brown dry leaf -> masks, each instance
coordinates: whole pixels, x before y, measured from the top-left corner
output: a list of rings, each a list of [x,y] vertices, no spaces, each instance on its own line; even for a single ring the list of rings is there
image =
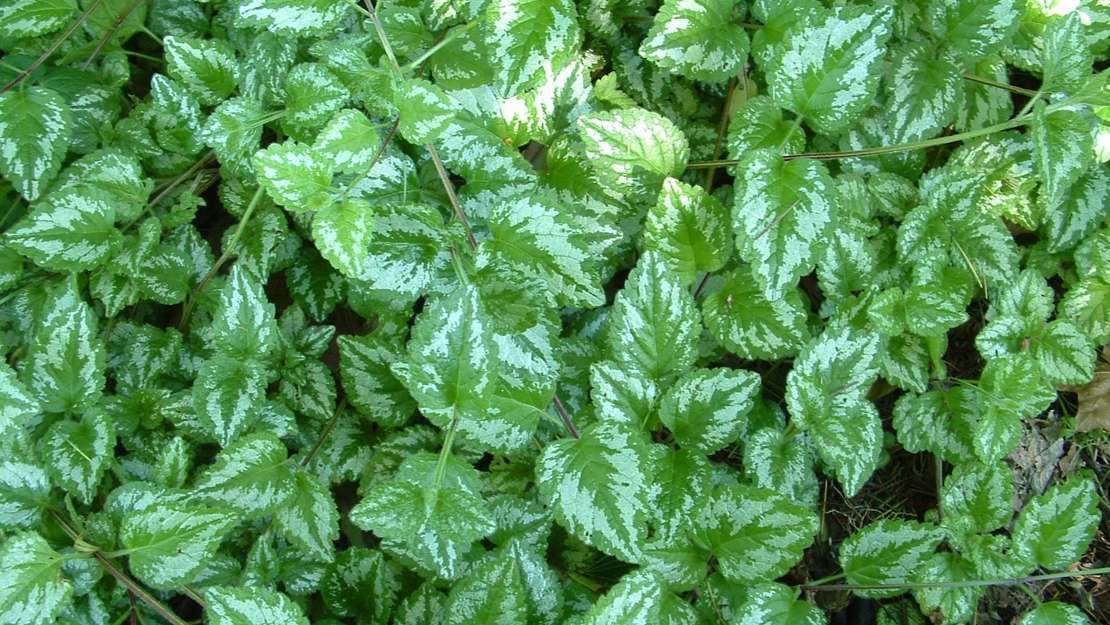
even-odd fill
[[[1076,392],[1078,396],[1078,409],[1076,417],[1076,428],[1080,433],[1098,429],[1110,431],[1110,344],[1103,347],[1101,358],[1092,381],[1086,385],[1077,388]]]

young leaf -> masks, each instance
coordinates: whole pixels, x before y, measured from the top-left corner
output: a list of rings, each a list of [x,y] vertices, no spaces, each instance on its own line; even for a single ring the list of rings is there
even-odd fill
[[[72,583],[62,575],[63,560],[38,533],[23,532],[9,536],[0,548],[0,569],[3,573],[0,577],[0,622],[16,625],[48,625],[55,622],[60,612],[70,605],[73,593]]]
[[[86,505],[91,503],[97,491],[97,487],[112,458],[116,441],[116,434],[111,420],[101,412],[95,410],[84,415],[79,422],[64,420],[55,423],[45,434],[42,444],[42,453],[53,481]]]
[[[600,177],[620,189],[627,189],[634,197],[652,199],[666,177],[680,175],[686,166],[689,150],[686,137],[672,122],[655,113],[636,108],[591,114],[578,119],[578,125],[585,148],[586,156]]]
[[[100,397],[105,384],[105,356],[104,347],[98,336],[96,314],[88,304],[81,299],[74,282],[70,281],[45,302],[44,314],[30,347],[28,356],[22,367],[23,380],[27,388],[38,400],[42,411],[55,413],[64,412],[79,413],[89,407]]]
[[[733,211],[733,225],[736,235],[736,247],[741,258],[750,263],[767,299],[774,300],[780,298],[795,285],[800,277],[812,271],[817,262],[819,247],[818,242],[824,238],[836,212],[834,186],[825,166],[820,162],[807,159],[784,161],[776,154],[767,149],[748,155],[741,164]]]
[[[323,209],[331,203],[330,188],[333,170],[332,164],[309,146],[290,141],[285,143],[275,143],[255,154],[253,161],[259,182],[274,201],[292,212]]]
[[[664,69],[691,79],[712,82],[724,81],[736,74],[745,61],[749,43],[748,37],[742,26],[732,21],[736,2],[732,0],[666,0],[656,15],[651,28],[641,44],[639,53]]]
[[[156,503],[146,509],[126,516],[119,530],[120,541],[128,552],[130,569],[141,581],[153,588],[169,590],[192,582],[215,554],[216,550],[236,521],[235,516],[229,512],[194,504]]]
[[[287,451],[281,441],[272,434],[263,433],[243,437],[220,452],[214,463],[206,467],[195,479],[193,492],[199,500],[212,502],[243,514],[265,514],[279,509],[287,504],[296,494],[296,486],[293,474],[286,461]]]
[[[380,143],[376,128],[363,113],[355,109],[344,109],[336,113],[317,136],[313,145],[313,151],[325,157],[335,171],[350,174],[360,174],[370,167],[375,154],[379,149]]]
[[[581,35],[574,3],[569,0],[499,0],[488,4],[481,21],[481,30],[488,58],[493,70],[494,85],[502,95],[514,95],[555,73],[576,52]]]
[[[798,598],[794,589],[775,582],[766,582],[749,589],[746,600],[738,607],[733,622],[737,625],[825,625],[826,618],[819,608]]]
[[[1100,519],[1097,490],[1094,482],[1085,475],[1077,475],[1051,487],[1045,492],[1029,501],[1019,515],[1013,531],[1015,549],[1020,556],[1028,558],[1049,570],[1062,570],[1080,558],[1086,550],[1096,531]]]
[[[173,78],[182,82],[195,94],[200,102],[205,105],[218,104],[236,88],[238,69],[238,64],[231,46],[227,41],[215,39],[197,39],[189,37],[169,36],[162,39],[167,62],[167,73]]]
[[[977,533],[988,533],[1006,525],[1013,514],[1013,499],[1014,493],[1012,472],[1009,467],[1002,464],[962,464],[956,466],[945,480],[941,495],[944,514],[944,524],[967,529]]]
[[[893,11],[888,5],[873,8],[837,7],[821,19],[798,21],[785,35],[781,50],[767,70],[769,93],[776,103],[800,116],[814,129],[825,134],[834,134],[844,130],[859,118],[876,93],[887,40],[890,36]]]
[[[753,372],[724,369],[698,369],[679,378],[662,399],[659,409],[660,420],[670,429],[679,445],[708,455],[712,454],[733,442],[746,430],[747,416],[753,405],[760,387],[760,377]]]
[[[334,542],[339,538],[339,514],[332,494],[326,485],[320,483],[316,478],[304,471],[297,471],[294,475],[292,497],[278,509],[274,517],[275,526],[290,543],[321,561],[331,561],[335,554]]]
[[[69,146],[74,126],[69,106],[59,93],[49,88],[36,86],[25,89],[19,89],[0,94],[0,174],[9,179],[20,193],[30,201],[38,199],[57,175]]]
[[[205,613],[211,625],[309,625],[309,621],[302,612],[301,608],[284,594],[264,588],[211,587],[205,590],[204,595],[207,604]]]
[[[575,536],[604,552],[630,562],[637,561],[647,534],[652,461],[648,444],[641,433],[624,424],[602,422],[584,430],[579,439],[561,439],[548,445],[537,462],[536,477],[540,493],[555,513],[556,519]]]
[[[221,355],[206,361],[199,370],[192,391],[192,404],[199,426],[223,447],[230,445],[254,427],[260,415],[267,382],[265,369],[259,362],[252,360],[243,360]]]
[[[371,205],[366,201],[349,198],[337,203],[328,203],[313,216],[312,235],[321,255],[337,270],[345,276],[351,278],[359,278],[366,274],[365,266],[367,251],[371,240],[374,220]]]
[[[711,292],[703,301],[702,312],[708,332],[727,349],[741,358],[751,360],[776,360],[794,355],[810,339],[805,306],[797,289],[788,289],[782,297],[768,298],[748,267],[740,267],[726,274],[724,283],[719,290]]]

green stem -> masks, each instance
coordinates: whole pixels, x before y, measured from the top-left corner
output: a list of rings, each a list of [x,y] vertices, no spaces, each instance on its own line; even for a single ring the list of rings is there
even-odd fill
[[[1031,97],[1036,95],[1037,91],[1027,89],[1015,86],[992,79],[971,74],[964,74],[963,78],[968,81],[975,82],[1005,90],[1015,93]]]
[[[164,65],[166,60],[160,58],[149,55],[135,51],[124,49],[121,50],[126,56],[131,56],[152,62]]]
[[[841,591],[903,589],[908,590],[930,588],[947,588],[980,587],[1023,584],[1032,582],[1049,581],[1068,578],[1100,576],[1110,574],[1110,567],[1062,572],[1015,578],[1006,578],[949,582],[921,582],[886,584],[808,584],[800,586],[803,590],[816,591]]]
[[[102,36],[94,49],[82,64],[80,68],[83,70],[87,69],[115,34],[122,25],[139,5],[144,4],[146,0],[134,0],[124,11],[116,15],[111,25]]]
[[[355,185],[371,173],[372,170],[376,165],[388,147],[399,126],[399,116],[390,127],[382,141],[381,145],[373,156],[368,167],[356,178],[349,183],[337,201],[341,202],[346,198]]]
[[[438,490],[444,478],[446,472],[447,460],[451,453],[453,443],[459,420],[459,414],[455,412],[448,430],[444,439],[436,465],[434,479],[434,489]]]
[[[210,269],[189,294],[184,306],[181,320],[178,327],[183,330],[187,327],[191,314],[196,302],[197,296],[230,258],[242,235],[263,193],[261,185],[253,195],[242,217],[232,238],[224,249],[221,255]]]
[[[1028,100],[1024,106],[1019,112],[1017,116],[1015,116],[1019,118],[1025,116],[1033,107],[1039,100],[1042,94],[1038,91]]]
[[[846,577],[846,573],[843,572],[839,573],[820,578],[809,583],[808,586],[821,586],[829,583],[835,581],[837,581]]]
[[[342,411],[346,408],[347,402],[345,396],[339,402],[332,416],[326,424],[317,441],[301,461],[301,466],[307,466],[319,451],[326,440],[333,430]]]
[[[777,149],[781,151],[795,132],[799,129],[803,120],[802,115],[796,115],[790,126],[784,136]]]
[[[0,94],[7,92],[22,82],[28,77],[58,49],[72,34],[78,27],[86,21],[90,14],[99,7],[103,0],[93,0],[89,6],[43,53],[14,79],[2,88],[0,88]]]
[[[402,72],[406,74],[414,70],[443,48],[451,43],[459,37],[468,32],[478,21],[474,21],[466,24],[449,32],[443,39],[436,43],[419,57],[400,68]]]

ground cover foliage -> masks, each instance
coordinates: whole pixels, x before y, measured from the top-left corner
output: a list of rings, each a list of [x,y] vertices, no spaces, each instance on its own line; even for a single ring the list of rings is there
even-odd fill
[[[1105,621],[1107,400],[1100,346],[1110,341],[1110,6],[1103,0],[905,0],[890,2],[775,0],[222,0],[6,0],[0,10],[0,624],[9,625],[155,623],[229,625],[816,625],[825,623],[1074,625]]]

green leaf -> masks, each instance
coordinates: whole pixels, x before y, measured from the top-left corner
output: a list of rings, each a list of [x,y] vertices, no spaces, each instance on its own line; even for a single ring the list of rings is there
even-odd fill
[[[167,63],[166,70],[171,77],[182,82],[196,95],[201,104],[212,105],[219,103],[236,88],[239,66],[232,48],[229,42],[216,39],[198,39],[190,37],[168,36],[162,40]]]
[[[801,430],[812,432],[814,444],[820,456],[850,495],[858,492],[878,465],[882,449],[882,429],[877,410],[865,397],[877,374],[878,336],[872,333],[856,335],[846,329],[827,331],[813,342],[800,354],[787,378],[786,397],[791,416]]]
[[[748,589],[746,601],[736,608],[736,614],[732,622],[736,625],[825,625],[826,619],[820,608],[798,599],[796,590],[777,582],[766,582]]]
[[[746,59],[749,41],[743,27],[732,20],[736,4],[735,0],[666,0],[660,8],[639,49],[640,55],[652,61],[665,70],[695,80],[710,82],[722,82],[736,74]]]
[[[659,418],[674,435],[676,441],[682,448],[689,448],[710,455],[736,441],[746,429],[747,416],[759,391],[761,381],[758,375],[749,371],[725,369],[699,369],[686,374],[678,379],[662,399],[659,409]]]
[[[460,286],[450,296],[433,301],[416,320],[409,343],[407,359],[392,363],[392,372],[403,383],[420,407],[422,413],[435,424],[444,429],[449,427],[453,419],[458,419],[460,431],[478,433],[481,429],[497,377],[498,360],[492,340],[489,317],[483,309],[477,290],[471,286]]]
[[[945,513],[944,524],[978,533],[988,533],[1007,525],[1013,513],[1014,488],[1011,468],[1001,463],[981,464],[958,464],[945,480],[941,495],[941,504]]]
[[[312,236],[321,254],[337,271],[350,278],[359,278],[365,274],[366,253],[371,241],[374,221],[370,202],[349,198],[337,203],[328,203],[312,217]]]
[[[237,26],[272,32],[286,36],[302,37],[327,32],[339,26],[352,6],[345,2],[335,2],[331,0],[245,0],[237,5],[237,10],[234,14]]]
[[[639,431],[650,428],[657,403],[661,395],[658,385],[651,379],[644,376],[637,369],[608,360],[595,363],[590,366],[589,374],[590,394],[598,420],[624,423],[632,426]]]
[[[367,280],[374,289],[393,292],[412,299],[428,291],[443,291],[442,282],[453,284],[454,277],[451,271],[451,246],[458,243],[452,230],[445,226],[443,218],[433,207],[423,204],[395,204],[375,207],[374,231],[363,264],[364,272],[360,279]]]
[[[809,339],[806,308],[797,289],[789,289],[780,297],[768,298],[749,268],[742,267],[726,274],[724,284],[706,297],[702,305],[702,312],[708,332],[727,349],[741,358],[749,360],[776,360],[794,355]]]
[[[374,334],[365,336],[341,336],[337,339],[340,355],[340,374],[346,397],[352,406],[363,416],[387,426],[401,426],[415,411],[416,405],[406,389],[390,370],[390,365],[400,357],[399,350],[381,337]]]
[[[21,365],[24,383],[43,411],[54,413],[64,412],[79,413],[89,407],[100,397],[105,384],[105,349],[98,335],[96,314],[80,296],[73,281],[69,282],[46,301],[42,317],[30,346],[26,361]]]
[[[844,130],[859,118],[876,93],[893,15],[891,7],[881,6],[872,9],[841,7],[834,8],[825,17],[799,21],[787,31],[781,49],[767,70],[767,79],[770,95],[780,106],[794,112],[820,133],[834,134]]]
[[[775,427],[763,427],[748,434],[744,442],[744,474],[753,485],[778,492],[797,502],[816,504],[818,492],[818,482],[814,470],[814,454],[806,436],[789,436]]]
[[[637,370],[658,383],[667,383],[691,367],[697,355],[697,343],[700,332],[700,316],[690,293],[661,256],[654,252],[645,252],[615,298],[609,317],[607,338],[612,359],[633,370]]]
[[[698,544],[716,557],[720,571],[726,578],[738,583],[760,580],[772,580],[784,574],[800,560],[804,550],[812,543],[820,524],[815,512],[806,507],[799,505],[772,491],[750,486],[726,486],[718,489],[701,509],[695,522],[693,537]]]
[[[293,474],[287,462],[287,450],[277,437],[269,433],[262,433],[243,437],[224,449],[218,454],[214,463],[204,468],[194,481],[194,494],[198,499],[233,510],[243,515],[264,514],[278,510],[290,502],[296,495],[296,486]]]
[[[342,82],[324,64],[312,63],[302,63],[291,68],[285,81],[286,103],[286,113],[282,123],[284,128],[297,139],[306,140],[316,133],[310,132],[322,128],[346,103],[349,98],[349,92]]]
[[[1018,24],[1020,8],[1014,0],[930,0],[925,11],[925,27],[966,61],[975,61],[999,49],[1008,41]]]
[[[284,143],[275,143],[255,154],[253,161],[259,182],[274,201],[292,212],[324,209],[332,202],[330,188],[333,170],[332,164],[323,156],[308,146],[289,141]]]
[[[1038,105],[1034,110],[1031,132],[1034,142],[1034,164],[1041,181],[1041,201],[1049,210],[1063,201],[1069,189],[1074,185],[1093,163],[1093,156],[1095,120],[1086,109],[1067,108],[1048,113],[1043,105]]]
[[[46,433],[42,442],[42,453],[53,481],[85,504],[90,504],[97,492],[97,486],[113,457],[116,440],[116,434],[111,420],[99,410],[84,414],[79,422],[65,420],[55,423]]]
[[[974,450],[983,462],[995,462],[1009,454],[1017,444],[1021,433],[1020,419],[1032,417],[1045,409],[1056,397],[1055,389],[1045,383],[1034,362],[1023,354],[1016,354],[991,360],[984,368],[979,382],[980,412],[978,423],[974,430]]]
[[[445,625],[519,624],[528,622],[528,609],[521,570],[515,558],[506,550],[497,555],[490,557],[452,587],[445,609],[446,614]]]
[[[552,75],[566,63],[576,51],[581,37],[575,6],[571,0],[501,0],[488,4],[480,23],[488,61],[493,70],[494,85],[504,95],[514,95]]]
[[[380,550],[371,550],[359,547],[351,547],[338,553],[333,564],[328,569],[321,583],[321,593],[329,610],[339,616],[365,618],[372,622],[386,622],[400,590],[401,581],[399,568],[385,558]]]
[[[251,158],[258,149],[264,125],[265,113],[257,102],[245,97],[236,97],[224,101],[213,111],[206,121],[201,132],[201,138],[216,154],[221,164],[230,167],[231,171],[239,175],[245,175],[253,173]]]
[[[654,544],[668,545],[662,550],[645,548],[645,555],[649,558],[670,551],[670,547],[687,543],[686,533],[692,527],[694,518],[704,504],[711,487],[710,483],[712,466],[701,452],[694,449],[683,449],[679,450],[665,449],[657,462],[654,480],[657,487],[652,523],[655,527]],[[695,553],[692,558],[699,573],[694,576],[693,583],[697,581],[704,563],[704,557]]]
[[[336,553],[334,543],[339,537],[339,515],[334,498],[326,485],[320,483],[316,478],[304,471],[297,471],[294,475],[292,497],[279,508],[274,517],[275,526],[290,543],[320,561],[331,561]]]
[[[623,576],[604,596],[597,600],[580,622],[580,625],[644,625],[658,623],[662,624],[661,615],[663,599],[668,591],[658,575],[648,570],[638,570]]]
[[[1086,239],[1106,221],[1110,196],[1110,176],[1104,167],[1092,167],[1065,191],[1061,199],[1051,210],[1045,211],[1042,227],[1049,241],[1049,250],[1055,252],[1067,251]]]
[[[7,531],[15,529],[31,527],[37,523],[43,510],[51,504],[50,497],[51,484],[46,472],[35,465],[17,461],[0,462],[0,527]]]
[[[49,88],[37,87],[12,90],[0,95],[0,171],[26,199],[33,201],[42,196],[60,170],[74,131],[74,124],[69,106],[59,93]]]
[[[0,8],[0,31],[13,40],[37,37],[57,30],[69,23],[76,12],[76,2],[72,0],[14,0]]]
[[[963,81],[962,72],[954,58],[923,43],[909,45],[898,50],[886,86],[885,122],[890,128],[891,135],[898,143],[907,143],[936,136],[941,130],[955,119],[961,100],[959,96]]]
[[[32,395],[26,386],[20,382],[15,372],[4,362],[0,362],[0,435],[6,435],[15,430],[23,427],[25,421],[38,413],[40,409],[38,400]]]
[[[219,307],[212,323],[212,342],[219,352],[245,360],[266,357],[276,348],[279,338],[274,305],[267,300],[263,287],[242,263],[236,263],[219,293]]]
[[[561,305],[580,307],[597,307],[605,302],[599,270],[591,252],[591,237],[606,233],[588,231],[565,205],[552,196],[530,195],[517,197],[497,204],[492,209],[488,218],[490,237],[481,243],[476,263],[479,269],[487,267],[505,282],[536,281],[542,283]]]
[[[1052,19],[1045,28],[1041,61],[1042,65],[1042,91],[1062,91],[1073,92],[1081,88],[1091,78],[1093,56],[1088,45],[1083,18],[1079,12],[1068,12]]]
[[[210,587],[204,591],[204,597],[207,603],[205,613],[209,625],[308,625],[309,621],[302,612],[301,608],[284,594],[264,588],[255,588]]]
[[[750,98],[736,111],[729,123],[727,138],[728,152],[732,158],[741,159],[755,150],[768,149],[787,154],[799,153],[804,150],[805,136],[790,122],[785,121],[782,116],[782,109],[766,94],[759,94]]]
[[[602,180],[622,190],[626,189],[633,197],[654,200],[655,194],[665,178],[679,176],[686,167],[689,151],[686,137],[671,121],[657,114],[637,108],[584,115],[577,122],[588,160]]]
[[[1030,559],[1038,565],[1050,570],[1063,570],[1082,557],[1095,534],[1100,517],[1096,484],[1088,475],[1080,474],[1069,478],[1026,503],[1019,515],[1013,530],[1015,550],[1019,556]]]
[[[214,556],[218,547],[237,520],[230,512],[194,504],[159,503],[140,511],[127,514],[119,530],[120,543],[127,549],[130,569],[143,582],[154,589],[171,590],[194,581]]]
[[[814,269],[820,249],[819,241],[824,239],[837,209],[833,181],[822,163],[808,159],[786,161],[767,149],[748,155],[740,165],[733,211],[733,225],[739,257],[752,264],[753,272],[768,300],[779,299],[798,282],[799,278]]]
[[[642,434],[625,424],[602,422],[585,429],[579,439],[561,439],[548,445],[537,462],[536,477],[539,491],[559,522],[573,535],[606,553],[630,562],[637,561],[647,534],[647,522],[650,515],[649,502],[651,491],[651,458],[649,446]]]
[[[376,128],[362,112],[354,109],[343,109],[336,113],[318,134],[313,145],[314,152],[325,157],[335,171],[350,174],[361,174],[371,166],[374,156],[379,150],[380,142]]]
[[[9,537],[0,548],[0,570],[5,571],[0,577],[0,621],[14,625],[48,625],[55,622],[61,611],[71,604],[73,592],[72,583],[62,575],[63,560],[40,535],[33,532],[22,532]]]
[[[856,532],[843,542],[840,548],[840,562],[849,584],[900,584],[914,581],[942,539],[943,533],[932,525],[910,521],[881,520],[870,524]],[[904,593],[903,589],[861,590],[855,592],[861,596],[871,598],[892,597]]]
[[[34,204],[32,212],[9,230],[5,238],[9,246],[42,267],[59,272],[74,272],[92,270],[108,259],[119,245],[120,235],[114,224],[116,214],[111,197],[94,189],[77,187],[57,192]]]
[[[1072,605],[1055,601],[1044,603],[1022,616],[1017,625],[1089,625],[1089,621],[1084,613],[1078,608]]]
[[[970,586],[960,586],[960,582],[971,582],[980,578],[972,563],[957,553],[935,553],[922,565],[917,579],[924,582],[950,583],[954,586],[941,586],[915,589],[913,593],[922,611],[945,623],[966,623],[974,617],[980,599],[985,592],[982,587]]]
[[[686,184],[668,176],[664,181],[657,203],[648,213],[644,225],[644,248],[657,251],[673,265],[687,283],[692,283],[698,272],[713,272],[723,267],[732,254],[731,222],[728,210],[700,187]]]

